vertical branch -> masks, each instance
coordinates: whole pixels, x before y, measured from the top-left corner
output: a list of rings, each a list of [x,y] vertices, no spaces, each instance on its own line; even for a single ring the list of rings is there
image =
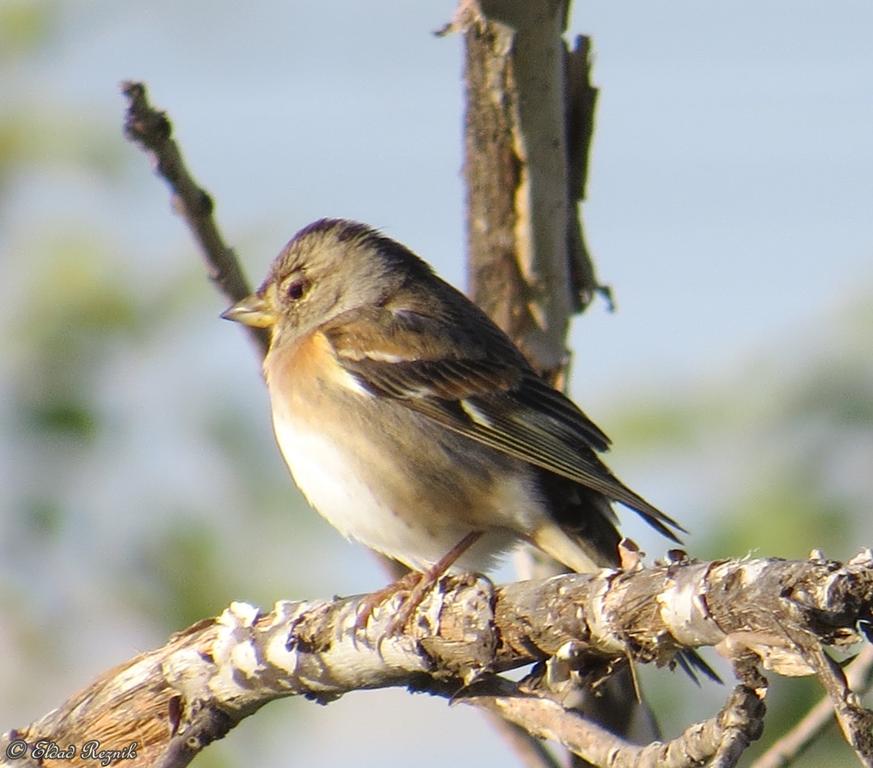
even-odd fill
[[[577,212],[577,202],[584,197],[596,94],[590,85],[587,41],[580,38],[572,55],[563,40],[570,0],[460,0],[455,17],[448,29],[465,34],[465,177],[467,193],[468,289],[472,298],[512,338],[538,372],[561,387],[569,358],[565,341],[571,315],[587,306],[598,288]],[[539,551],[526,546],[516,562],[523,577],[551,575],[564,569]]]
[[[569,356],[565,341],[572,313],[582,311],[598,292],[611,304],[609,293],[596,279],[578,212],[579,203],[584,200],[597,94],[590,82],[589,40],[579,37],[572,53],[563,40],[570,0],[461,0],[452,27],[464,32],[466,99],[464,168],[467,192],[468,284],[471,296],[519,346],[533,366],[557,386],[564,386]],[[654,737],[658,730],[647,708],[635,708],[629,677],[618,677],[598,699],[589,699],[584,706],[590,716],[619,730],[629,731],[635,719],[642,737]],[[527,546],[516,561],[523,578],[541,577],[564,571],[558,563]]]
[[[586,241],[581,220],[581,204],[586,197],[590,151],[594,132],[594,121],[598,91],[591,83],[590,38],[578,35],[573,50],[565,49],[565,101],[566,147],[568,182],[568,257],[575,312],[582,312],[592,300],[595,294],[599,294],[606,300],[608,308],[613,309],[612,297],[610,288],[599,283]]]
[[[569,3],[565,0],[531,3],[526,0],[461,1],[454,26],[463,30],[465,38],[466,111],[465,122],[465,175],[467,187],[468,281],[472,297],[514,339],[536,368],[551,378],[559,378],[566,360],[565,339],[572,312],[584,308],[598,288],[575,207],[584,194],[596,92],[589,84],[587,45],[580,40],[571,55],[562,38]]]
[[[582,310],[599,289],[586,245],[576,205],[584,197],[597,91],[590,86],[588,43],[580,38],[571,54],[562,39],[570,0],[551,0],[532,3],[527,0],[461,0],[451,28],[463,31],[465,39],[465,175],[467,191],[468,276],[470,295],[520,347],[534,367],[559,386],[565,383],[568,358],[565,340],[572,312]],[[525,554],[527,576],[546,576],[541,564],[553,562],[536,550]]]

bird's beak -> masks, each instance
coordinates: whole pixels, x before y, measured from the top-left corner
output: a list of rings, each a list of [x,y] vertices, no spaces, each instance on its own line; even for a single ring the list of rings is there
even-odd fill
[[[274,326],[276,319],[276,315],[266,300],[256,293],[244,298],[229,308],[221,314],[222,318],[243,324],[247,326],[259,328],[268,328]]]

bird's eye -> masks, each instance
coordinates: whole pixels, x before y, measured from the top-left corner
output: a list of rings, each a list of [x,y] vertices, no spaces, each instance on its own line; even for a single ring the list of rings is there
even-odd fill
[[[288,284],[286,288],[286,296],[293,301],[299,300],[306,292],[309,286],[308,281],[304,278],[297,278]]]

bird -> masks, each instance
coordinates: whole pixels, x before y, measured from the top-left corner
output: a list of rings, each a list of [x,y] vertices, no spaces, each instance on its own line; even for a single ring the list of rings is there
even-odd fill
[[[616,502],[630,509],[667,538],[678,543],[682,526],[620,481],[599,457],[611,446],[608,436],[569,399],[540,376],[509,337],[477,306],[405,246],[364,223],[327,217],[300,229],[277,256],[260,288],[225,311],[221,317],[253,327],[269,329],[270,343],[263,364],[276,440],[290,472],[310,504],[345,536],[433,578],[463,571],[488,572],[503,555],[522,542],[530,543],[573,571],[588,572],[620,564]]]

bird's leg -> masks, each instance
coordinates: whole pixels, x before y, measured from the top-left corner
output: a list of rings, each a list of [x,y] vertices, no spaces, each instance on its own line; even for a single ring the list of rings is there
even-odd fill
[[[447,572],[452,565],[482,536],[483,531],[473,531],[462,539],[426,572],[422,573],[388,627],[388,634],[396,634],[403,630],[411,617],[429,592]]]
[[[360,631],[365,627],[375,608],[400,592],[406,592],[407,596],[397,613],[390,622],[387,631],[388,635],[398,634],[402,630],[428,593],[464,553],[482,536],[483,531],[472,531],[457,543],[444,556],[425,572],[411,571],[383,589],[369,595],[364,599],[356,619],[355,628]]]

